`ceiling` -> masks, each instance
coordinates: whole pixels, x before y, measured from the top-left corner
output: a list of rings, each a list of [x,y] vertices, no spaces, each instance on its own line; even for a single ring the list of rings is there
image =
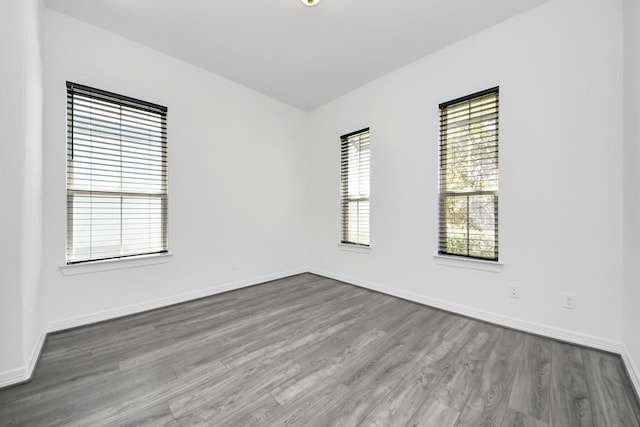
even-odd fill
[[[215,73],[305,111],[311,110],[394,70],[504,20],[544,3],[550,0],[321,0],[316,7],[308,7],[295,0],[45,0],[49,8],[123,36]]]

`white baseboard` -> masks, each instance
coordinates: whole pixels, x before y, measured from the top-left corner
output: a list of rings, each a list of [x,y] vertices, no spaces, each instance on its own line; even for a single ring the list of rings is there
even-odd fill
[[[8,370],[0,373],[0,387],[5,387],[16,384],[21,383],[29,379],[25,377],[25,368],[17,368],[16,369]]]
[[[316,269],[311,268],[309,272],[341,281],[389,295],[459,314],[502,326],[571,343],[585,346],[619,354],[623,354],[623,343],[599,337],[523,320],[486,311],[480,310],[474,308],[399,290],[383,286],[373,283],[339,275]]]
[[[209,296],[307,272],[323,276],[386,294],[507,327],[580,345],[620,354],[628,372],[636,392],[640,397],[640,371],[634,362],[624,344],[598,337],[505,316],[411,293],[348,277],[341,276],[317,269],[306,269],[302,268],[230,283],[172,296],[139,303],[117,308],[47,323],[47,332],[53,332],[94,323]],[[0,372],[0,388],[27,381],[31,378],[46,338],[46,333],[43,331],[33,349],[25,367]]]
[[[262,276],[202,289],[185,293],[138,303],[116,308],[55,321],[47,324],[47,332],[54,332],[117,318],[188,301],[246,287],[306,272],[306,269],[302,268],[283,272]]]
[[[339,275],[317,269],[310,269],[309,272],[382,293],[447,311],[517,330],[570,343],[606,351],[620,355],[629,375],[631,382],[636,394],[640,399],[640,370],[633,360],[627,348],[623,343],[591,335],[554,327],[547,325],[522,320],[465,306],[406,292],[365,281]]]
[[[30,380],[35,369],[48,332],[49,333],[125,316],[192,300],[217,294],[299,274],[307,272],[306,268],[301,268],[225,284],[172,296],[148,301],[70,318],[48,323],[45,330],[41,333],[24,366],[6,371],[0,372],[0,388],[18,384]]]
[[[633,360],[626,346],[624,346],[623,351],[621,355],[628,374],[631,380],[633,386],[635,390],[637,396],[640,400],[640,370]]]
[[[44,346],[47,334],[43,329],[40,334],[37,341],[32,350],[27,361],[27,364],[25,369],[26,379],[30,379],[31,378],[36,367]]]
[[[33,374],[43,347],[46,337],[45,331],[42,331],[36,343],[33,348],[25,366],[20,368],[13,369],[8,371],[0,372],[0,388],[20,383],[30,380]]]

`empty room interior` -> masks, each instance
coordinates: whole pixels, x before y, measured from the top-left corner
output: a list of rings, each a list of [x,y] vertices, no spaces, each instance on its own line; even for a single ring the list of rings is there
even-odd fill
[[[393,0],[137,0],[3,0],[0,9],[2,75],[0,165],[3,201],[0,220],[0,425],[317,426],[640,426],[640,244],[640,153],[640,2],[636,0],[459,0],[454,2]]]

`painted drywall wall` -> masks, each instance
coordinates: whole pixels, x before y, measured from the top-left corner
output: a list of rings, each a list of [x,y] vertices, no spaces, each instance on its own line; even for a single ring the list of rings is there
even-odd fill
[[[625,284],[624,295],[624,339],[630,361],[630,365],[637,382],[636,386],[640,393],[640,311],[638,307],[640,300],[640,267],[638,263],[640,256],[640,248],[637,243],[640,238],[640,81],[640,28],[638,24],[640,20],[640,4],[635,0],[624,0],[623,4],[624,28],[624,146],[625,196],[624,249],[625,253],[624,280]]]
[[[0,51],[3,58],[3,78],[6,82],[0,102],[0,128],[4,131],[0,147],[0,179],[2,183],[3,207],[0,211],[0,235],[2,239],[0,254],[0,340],[0,385],[27,379],[42,342],[44,330],[41,282],[42,223],[42,83],[41,14],[43,7],[41,0],[11,0],[0,4]]]
[[[11,372],[22,367],[23,363],[22,357],[23,343],[22,337],[21,268],[21,254],[22,240],[20,224],[22,209],[21,186],[24,162],[24,108],[25,104],[23,78],[25,62],[23,46],[25,32],[24,21],[25,5],[19,1],[0,2],[0,47],[3,60],[2,74],[4,80],[13,84],[5,84],[0,99],[0,128],[3,134],[0,146],[0,184],[3,197],[3,207],[0,211],[0,235],[3,243],[0,247],[0,316],[0,372]]]
[[[43,150],[43,51],[43,17],[44,7],[43,0],[26,0],[25,7],[27,31],[25,37],[25,101],[24,124],[25,128],[23,185],[21,193],[23,200],[22,225],[22,265],[23,279],[22,290],[24,351],[23,356],[26,364],[32,369],[44,338],[44,292],[42,286],[42,256],[43,174],[42,158]]]
[[[415,62],[314,111],[310,114],[309,193],[310,265],[313,270],[415,300],[499,322],[605,348],[619,349],[622,338],[622,112],[621,6],[619,2],[555,0]],[[497,273],[439,265],[435,260],[437,232],[438,103],[500,85],[500,259],[505,266]],[[348,252],[339,247],[339,135],[369,126],[371,130],[371,250],[367,253]],[[576,310],[561,308],[563,291],[576,294]],[[509,298],[506,290],[511,283],[521,286],[520,299]]]
[[[45,72],[44,231],[44,281],[46,285],[46,318],[50,328],[57,329],[93,321],[302,271],[306,263],[305,256],[306,237],[304,228],[305,200],[305,157],[306,119],[304,113],[229,81],[136,43],[47,9],[46,14]],[[169,249],[173,256],[164,264],[64,277],[59,268],[65,263],[65,228],[66,80],[168,106],[169,204]]]

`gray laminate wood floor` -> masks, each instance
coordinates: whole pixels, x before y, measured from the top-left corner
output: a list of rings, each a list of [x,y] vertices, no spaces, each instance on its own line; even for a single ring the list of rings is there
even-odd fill
[[[380,294],[310,274],[304,274],[200,300],[50,335],[32,382],[0,390],[0,425],[39,426],[249,426],[486,426],[640,426],[640,409],[619,356],[514,331]]]

